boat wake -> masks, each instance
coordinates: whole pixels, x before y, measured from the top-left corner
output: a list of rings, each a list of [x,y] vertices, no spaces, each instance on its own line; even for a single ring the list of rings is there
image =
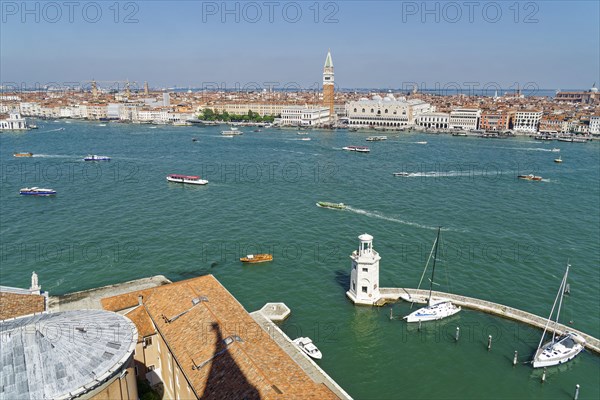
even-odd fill
[[[380,219],[405,225],[412,226],[423,229],[433,230],[437,230],[439,227],[429,226],[425,225],[414,222],[403,220],[398,218],[390,217],[375,211],[371,211],[350,207],[352,206],[346,206],[345,210],[358,214],[368,216],[368,217]],[[458,229],[448,228],[442,228],[443,231],[447,231],[466,232],[466,231]]]
[[[476,176],[491,175],[491,173],[486,171],[429,171],[425,172],[397,172],[393,174],[403,174],[398,176],[409,178],[414,177],[434,178],[447,177]]]
[[[43,154],[33,154],[33,156],[31,157],[38,158],[80,158],[80,156],[59,155]]]
[[[555,151],[555,150],[547,148],[531,147],[524,148],[522,147],[497,147],[495,148],[502,149],[514,150],[529,151],[534,151],[551,152]]]

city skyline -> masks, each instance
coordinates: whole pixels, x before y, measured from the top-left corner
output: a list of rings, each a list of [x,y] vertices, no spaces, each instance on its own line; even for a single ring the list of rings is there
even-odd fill
[[[79,3],[30,3],[2,2],[1,83],[30,87],[34,84],[123,80],[150,82],[152,87],[207,87],[215,84],[228,89],[256,84],[260,86],[315,88],[321,87],[321,76],[315,65],[321,66],[329,48],[336,62],[336,87],[397,89],[416,84],[422,89],[446,88],[457,84],[462,89],[479,89],[491,85],[507,88],[525,87],[528,83],[544,89],[587,89],[600,80],[598,2],[547,2],[496,3],[492,2],[398,2],[270,2],[178,2],[166,9],[163,2]],[[561,26],[577,27],[565,35]]]

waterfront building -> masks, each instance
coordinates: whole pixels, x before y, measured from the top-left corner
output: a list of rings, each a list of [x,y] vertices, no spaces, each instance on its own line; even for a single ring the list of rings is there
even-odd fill
[[[199,112],[206,108],[212,109],[214,112],[221,113],[226,112],[230,114],[247,115],[251,111],[261,116],[277,116],[281,115],[284,108],[290,106],[290,104],[280,103],[222,103],[213,105],[201,106],[198,109]]]
[[[141,379],[146,379],[152,384],[162,383],[164,390],[164,398],[206,399],[235,398],[295,398],[334,399],[338,397],[324,384],[315,382],[274,340],[271,334],[254,320],[234,297],[211,275],[200,277],[101,299],[104,309],[118,312],[134,322],[139,332],[135,354],[137,376]]]
[[[20,102],[19,105],[20,114],[26,116],[39,116],[40,114],[40,104],[36,102]]]
[[[0,120],[0,131],[5,130],[25,130],[30,129],[25,119],[21,117],[20,113],[12,111],[14,112],[10,112],[8,118]]]
[[[311,108],[300,106],[289,106],[282,109],[281,118],[281,125],[288,126],[319,126],[328,123],[330,119],[330,109],[326,107]]]
[[[332,119],[335,117],[334,92],[334,68],[333,64],[330,49],[327,54],[325,63],[323,71],[323,106],[329,109],[329,113]]]
[[[106,114],[108,119],[120,119],[121,114],[121,110],[122,104],[118,103],[109,103],[107,106],[107,114]]]
[[[491,110],[489,111],[485,110],[481,112],[479,127],[480,129],[488,131],[503,131],[509,129],[512,116],[512,113],[508,112],[504,110]]]
[[[447,129],[449,122],[449,113],[432,112],[428,112],[422,114],[417,117],[417,125],[421,127],[432,129]]]
[[[520,111],[516,111],[513,121],[513,130],[517,132],[534,133],[538,131],[538,130],[542,115],[542,111],[532,110],[522,110]]]
[[[393,94],[389,93],[383,98],[378,95],[373,96],[372,99],[362,98],[357,101],[351,101],[346,104],[346,112],[348,116],[350,127],[375,127],[379,126],[396,128],[412,126],[415,125],[416,120],[419,115],[435,110],[430,104],[418,99],[412,99],[408,101],[403,97],[396,99]]]
[[[595,83],[589,91],[568,91],[564,92],[560,91],[556,93],[554,100],[557,101],[578,103],[587,104],[600,104],[600,93],[599,93]]]
[[[365,233],[359,236],[359,248],[350,255],[352,262],[351,266],[350,283],[349,289],[346,293],[349,298],[356,304],[373,305],[380,299],[379,284],[379,262],[381,258],[377,252],[372,248],[373,237]]]
[[[467,130],[466,131],[478,129],[480,120],[481,113],[481,109],[461,108],[451,110],[449,118],[449,129]]]
[[[559,115],[543,115],[540,120],[539,128],[538,129],[540,133],[547,134],[552,134],[563,133],[568,131],[568,120],[565,116]]]
[[[134,399],[138,398],[137,385],[135,378],[133,356],[138,334],[135,325],[128,319],[113,312],[101,310],[80,310],[20,316],[0,321],[0,368],[3,377],[0,387],[0,399],[65,399],[82,398],[94,400],[112,399],[117,400]]]
[[[591,116],[590,118],[589,129],[589,133],[593,135],[600,135],[600,116]]]

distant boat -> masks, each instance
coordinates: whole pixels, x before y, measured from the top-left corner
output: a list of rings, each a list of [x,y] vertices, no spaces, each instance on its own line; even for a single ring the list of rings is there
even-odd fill
[[[273,256],[270,254],[260,254],[252,255],[254,254],[250,254],[245,257],[240,258],[240,261],[244,263],[256,263],[269,262],[273,260]]]
[[[419,142],[414,142],[417,144],[427,144],[427,141],[417,141]]]
[[[293,340],[293,343],[301,350],[306,354],[312,358],[317,359],[322,359],[322,354],[318,348],[314,344],[310,338],[306,337],[300,337]]]
[[[450,300],[440,300],[432,301],[432,290],[434,282],[434,277],[437,253],[438,250],[441,228],[438,228],[437,237],[434,244],[435,249],[434,249],[432,273],[430,281],[430,286],[429,297],[427,301],[427,306],[419,309],[404,317],[407,322],[415,322],[439,320],[453,315],[461,311],[461,307],[454,305]]]
[[[411,174],[407,172],[395,172],[394,171],[393,176],[398,177],[407,177],[411,176]]]
[[[553,152],[560,152],[560,148],[554,148],[550,150]]]
[[[542,177],[540,176],[536,176],[532,174],[527,174],[529,175],[518,175],[518,179],[528,180],[533,181],[541,181],[542,179]]]
[[[29,152],[23,152],[21,153],[14,153],[13,156],[16,157],[33,157],[33,153]]]
[[[306,141],[311,141],[311,138],[309,137],[304,137],[299,140]]]
[[[197,142],[198,139],[196,138],[192,138],[192,142]]]
[[[371,136],[366,138],[366,141],[383,141],[388,139],[388,137],[386,136]]]
[[[364,146],[346,146],[342,148],[344,150],[357,152],[366,153],[370,152],[370,150],[368,147]]]
[[[47,196],[56,195],[56,191],[52,189],[33,187],[29,188],[24,188],[20,189],[20,195],[42,196]]]
[[[93,155],[89,155],[84,158],[84,161],[110,161],[111,159],[110,157],[104,156]]]
[[[561,335],[556,335],[556,325],[558,322],[564,294],[570,265],[567,264],[566,272],[562,280],[549,317],[532,362],[534,368],[547,367],[561,364],[569,361],[576,357],[584,348],[585,340],[582,336],[574,332],[566,332]],[[542,345],[556,306],[558,301],[558,306],[555,323],[555,330],[551,333],[552,340]]]
[[[167,175],[166,180],[170,182],[179,183],[199,185],[206,185],[209,181],[201,179],[199,176],[193,176],[174,174],[169,174],[171,175]]]
[[[558,158],[554,159],[554,162],[557,163],[562,163],[562,158],[559,156]]]
[[[307,132],[301,131],[303,132],[297,132],[297,135],[306,135],[310,133]]]
[[[241,131],[239,131],[239,129],[235,127],[232,127],[228,130],[222,131],[221,134],[225,136],[236,136],[241,135],[244,133]]]
[[[325,208],[338,209],[342,210],[346,208],[347,206],[343,203],[320,202],[318,202],[315,204],[319,207]]]

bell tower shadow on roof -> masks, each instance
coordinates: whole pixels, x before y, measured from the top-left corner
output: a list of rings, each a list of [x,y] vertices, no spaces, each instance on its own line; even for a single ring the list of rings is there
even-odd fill
[[[256,387],[250,383],[242,370],[230,353],[235,347],[242,345],[244,339],[237,335],[233,334],[224,338],[220,327],[218,323],[213,323],[211,327],[216,336],[215,340],[216,344],[204,392],[200,398],[204,399],[244,399],[248,400],[261,399],[260,394]]]

